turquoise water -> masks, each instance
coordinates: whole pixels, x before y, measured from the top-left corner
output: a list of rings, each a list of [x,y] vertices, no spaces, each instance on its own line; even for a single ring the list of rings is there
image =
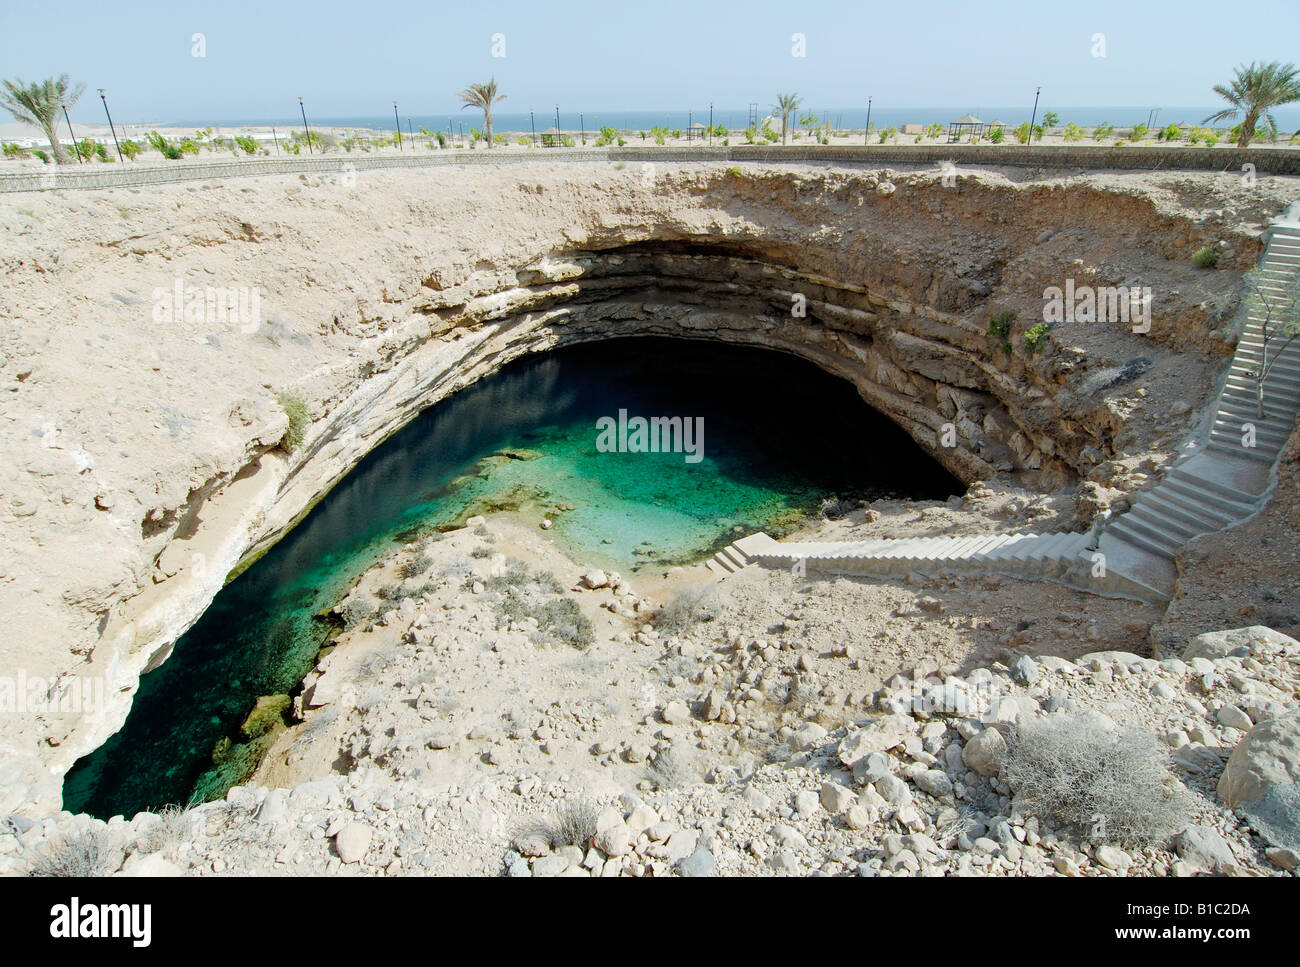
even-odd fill
[[[578,561],[631,573],[698,561],[737,536],[762,528],[777,534],[796,526],[828,496],[944,498],[961,487],[892,423],[862,403],[851,386],[798,359],[757,349],[667,339],[626,339],[574,347],[519,361],[426,411],[365,458],[279,543],[223,589],[159,670],[145,676],[125,726],[102,747],[78,762],[64,782],[65,808],[106,817],[175,802],[219,797],[253,768],[262,745],[239,732],[259,696],[291,694],[337,627],[323,617],[367,568],[416,531],[456,526],[473,513],[506,513],[531,523],[552,519],[550,535]],[[603,452],[597,448],[597,421],[622,409],[632,416],[677,416],[703,419],[702,460],[690,463],[684,453]]]

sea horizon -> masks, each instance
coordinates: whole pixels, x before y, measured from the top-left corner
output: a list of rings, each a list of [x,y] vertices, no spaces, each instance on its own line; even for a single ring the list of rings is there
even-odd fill
[[[1104,122],[1118,126],[1145,124],[1155,127],[1175,123],[1201,124],[1220,108],[1213,105],[1160,107],[1122,106],[1054,106],[1041,99],[1037,111],[1038,124],[1048,110],[1057,113],[1061,124],[1072,122],[1088,128]],[[707,103],[696,109],[573,111],[559,110],[559,129],[566,131],[597,131],[605,124],[623,132],[638,132],[656,126],[685,130],[691,123],[709,124],[710,112]],[[944,125],[970,113],[986,122],[1001,121],[1013,127],[1031,118],[1033,103],[1026,105],[907,107],[871,106],[870,122],[877,129],[911,123]],[[302,126],[302,116],[284,116],[269,118],[186,118],[175,120],[121,122],[124,127],[282,127],[289,129]],[[434,131],[468,131],[471,126],[481,126],[482,114],[476,110],[440,114],[416,113],[408,115],[399,111],[403,131],[425,128]],[[495,132],[543,132],[556,127],[556,113],[554,107],[533,112],[499,112],[494,115]],[[315,127],[367,130],[391,130],[395,124],[392,115],[312,115],[309,109],[306,121]],[[804,104],[798,113],[800,118],[809,113],[839,129],[864,128],[869,113],[866,107],[820,107]],[[744,130],[750,119],[747,107],[713,107],[712,121],[733,130]],[[1300,105],[1289,105],[1273,112],[1280,130],[1291,132],[1300,129]],[[758,105],[759,120],[772,115],[770,107]]]

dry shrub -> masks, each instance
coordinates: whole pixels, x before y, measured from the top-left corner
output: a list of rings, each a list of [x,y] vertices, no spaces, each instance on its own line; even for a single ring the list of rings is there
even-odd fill
[[[1114,842],[1132,845],[1159,842],[1186,827],[1191,818],[1187,791],[1170,770],[1170,755],[1153,733],[1136,729],[1113,730],[1104,719],[1084,713],[1056,714],[1022,722],[1009,746],[1002,768],[1002,777],[1016,792],[1024,809],[1061,827],[1071,828],[1095,842]]]

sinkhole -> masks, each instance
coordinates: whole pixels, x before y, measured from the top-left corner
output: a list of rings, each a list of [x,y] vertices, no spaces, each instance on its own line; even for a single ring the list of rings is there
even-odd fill
[[[252,774],[264,745],[249,721],[255,707],[285,714],[265,697],[292,694],[338,627],[327,614],[368,567],[414,535],[459,527],[474,514],[508,514],[535,525],[552,520],[548,533],[574,561],[633,574],[699,562],[734,539],[760,529],[779,537],[800,527],[829,497],[942,499],[965,488],[894,423],[864,403],[851,384],[802,359],[771,350],[687,339],[636,337],[574,345],[516,360],[425,411],[369,454],[279,542],[222,590],[160,668],[144,676],[123,728],[73,767],[64,782],[64,808],[104,817],[219,797]],[[655,453],[637,436],[637,418],[681,419]]]

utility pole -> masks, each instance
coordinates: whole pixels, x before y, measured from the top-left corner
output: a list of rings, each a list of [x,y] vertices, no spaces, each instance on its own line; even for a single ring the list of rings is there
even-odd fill
[[[110,125],[110,130],[112,134],[116,149],[119,156],[119,162],[123,162],[123,158],[120,145],[116,136],[115,129],[106,101],[105,89],[97,89],[103,103]]]
[[[310,131],[305,114],[305,108],[303,102],[303,98],[299,95],[298,100],[300,105],[300,109],[304,123],[304,127],[306,134],[307,145],[309,149],[309,154],[313,154],[314,152],[312,148]]]
[[[61,102],[61,107],[65,116],[65,120],[69,128],[72,144],[78,160],[79,164],[84,162],[82,158],[80,148],[75,137],[75,134],[71,125],[66,106],[66,104]]]

